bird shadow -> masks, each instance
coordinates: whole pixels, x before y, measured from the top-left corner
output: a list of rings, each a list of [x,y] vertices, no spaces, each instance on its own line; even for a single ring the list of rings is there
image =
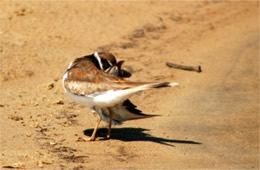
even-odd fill
[[[138,141],[147,141],[154,142],[159,144],[163,144],[165,145],[174,147],[173,143],[184,144],[203,144],[195,141],[187,140],[169,139],[160,137],[155,137],[145,132],[150,131],[149,129],[139,128],[113,128],[112,131],[111,139],[125,141],[125,142]],[[102,128],[98,129],[96,136],[99,137],[105,137],[107,134],[107,129],[105,128]],[[93,129],[87,129],[83,131],[84,135],[89,136],[91,136]]]

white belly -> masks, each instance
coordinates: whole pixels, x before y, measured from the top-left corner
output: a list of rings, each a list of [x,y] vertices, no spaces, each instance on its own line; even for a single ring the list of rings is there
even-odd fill
[[[71,98],[76,102],[80,104],[91,108],[95,106],[101,108],[113,107],[114,106],[121,103],[129,97],[127,96],[121,96],[120,93],[121,95],[120,91],[109,91],[105,93],[97,95],[90,95],[80,96],[72,93],[66,89],[64,88],[67,95]],[[119,96],[118,94],[119,92]]]
[[[76,95],[72,93],[66,89],[65,90],[66,94],[73,100],[79,104],[86,106],[90,108],[94,106],[95,105],[93,101],[93,97],[89,96],[82,96]]]
[[[103,93],[97,94],[98,93],[83,96],[77,95],[71,92],[67,89],[64,86],[64,82],[67,77],[68,73],[65,73],[64,77],[63,78],[63,86],[66,93],[69,96],[76,102],[80,104],[84,105],[91,108],[92,107],[94,106],[102,108],[112,107],[123,102],[124,101],[139,90],[138,88],[134,89],[118,90],[110,90]]]

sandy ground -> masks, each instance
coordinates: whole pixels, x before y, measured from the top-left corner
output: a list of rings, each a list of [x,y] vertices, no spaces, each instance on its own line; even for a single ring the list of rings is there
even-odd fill
[[[0,168],[23,168],[118,169],[150,169],[199,168],[226,168],[259,169],[259,5],[258,1],[239,2],[211,1],[189,2],[151,2],[147,1],[135,2],[112,1],[108,2],[59,1],[55,2],[45,1],[0,1],[0,8],[0,45],[1,59],[0,75],[1,87],[0,100],[0,135]],[[97,50],[111,51],[120,59],[126,60],[124,67],[133,73],[131,80],[136,81],[178,81],[181,87],[153,90],[136,95],[131,100],[146,113],[159,114],[163,116],[144,120],[130,121],[120,126],[113,127],[111,140],[92,142],[80,142],[80,138],[89,136],[95,124],[96,119],[88,109],[76,104],[64,94],[61,84],[61,79],[70,61],[77,57],[92,53]],[[173,69],[164,65],[168,61],[189,65],[201,65],[203,72],[199,73]],[[105,122],[97,135],[101,137],[106,134]]]

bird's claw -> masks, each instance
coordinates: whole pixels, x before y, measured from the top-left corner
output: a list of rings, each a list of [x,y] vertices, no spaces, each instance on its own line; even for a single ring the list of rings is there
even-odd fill
[[[95,141],[96,139],[96,137],[85,138],[84,136],[84,138],[80,137],[77,139],[77,142],[86,142]]]

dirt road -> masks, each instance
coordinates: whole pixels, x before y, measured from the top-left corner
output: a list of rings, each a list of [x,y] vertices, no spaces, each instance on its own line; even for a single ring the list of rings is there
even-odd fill
[[[1,57],[0,78],[1,82],[0,105],[0,153],[0,168],[35,168],[138,169],[211,168],[225,168],[258,169],[259,165],[259,1],[243,2],[206,1],[198,2],[126,2],[120,1],[112,2],[83,2],[17,1],[1,1],[0,6],[0,47]],[[103,50],[113,52],[118,58],[126,61],[124,67],[133,73],[132,81],[178,81],[181,87],[147,91],[130,98],[144,113],[159,114],[163,116],[149,119],[127,122],[121,126],[113,127],[111,141],[80,142],[80,138],[91,135],[96,119],[88,109],[76,104],[64,94],[61,84],[61,79],[70,61],[77,57],[92,53],[97,50]],[[188,65],[202,65],[202,73],[191,72],[169,68],[164,64],[168,61]],[[107,129],[101,128],[97,135],[101,137],[105,135]]]

